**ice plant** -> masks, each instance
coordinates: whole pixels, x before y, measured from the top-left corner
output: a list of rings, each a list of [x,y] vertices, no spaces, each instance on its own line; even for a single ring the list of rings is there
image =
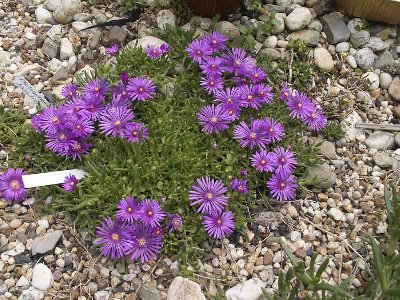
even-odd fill
[[[271,118],[265,118],[263,121],[263,128],[265,131],[267,139],[273,142],[281,141],[285,133],[283,125]]]
[[[293,175],[289,173],[285,174],[279,172],[272,175],[271,178],[267,182],[267,187],[269,188],[271,196],[276,199],[280,201],[285,201],[294,200],[296,195],[297,184],[295,179]]]
[[[98,79],[90,81],[88,84],[85,85],[84,90],[84,94],[87,94],[101,100],[104,99],[109,89],[109,85],[107,81],[104,79]]]
[[[169,52],[170,48],[168,44],[164,43],[159,46],[159,47],[163,54],[165,54]]]
[[[321,110],[317,108],[313,108],[309,113],[302,118],[302,120],[305,124],[305,125],[309,127],[314,131],[318,132],[325,128],[327,124],[327,119],[324,115]]]
[[[257,170],[261,172],[272,172],[276,169],[275,168],[272,163],[273,155],[264,150],[262,150],[254,153],[251,158],[251,166],[255,168]]]
[[[310,114],[314,106],[307,94],[303,92],[302,93],[296,92],[295,92],[293,96],[290,97],[287,103],[287,106],[291,112],[290,111],[290,116],[294,118],[301,119],[305,117],[309,114]]]
[[[248,108],[257,109],[259,109],[264,101],[265,100],[258,95],[258,91],[255,86],[251,85],[244,85],[239,88],[240,100],[240,106]]]
[[[53,106],[45,109],[40,113],[38,121],[38,126],[40,130],[50,134],[54,134],[58,132],[62,129],[66,127],[64,121],[66,113],[64,108],[60,106]]]
[[[103,101],[102,101],[101,97],[96,96],[91,94],[86,94],[86,95],[80,98],[76,101],[76,108],[77,108],[82,111],[82,113],[88,116],[92,121],[96,121],[100,119],[101,114],[104,109]]]
[[[231,189],[239,193],[243,194],[247,194],[248,192],[248,179],[241,179],[243,180],[237,179],[236,178],[231,181]]]
[[[208,134],[217,133],[229,128],[229,124],[233,121],[230,115],[226,110],[224,110],[222,105],[212,105],[203,107],[197,115],[198,122],[202,127],[202,131],[208,133]]]
[[[63,131],[58,133],[52,134],[48,134],[46,137],[46,147],[52,151],[62,156],[67,156],[69,152],[69,149],[72,143],[71,134],[69,131]]]
[[[87,143],[83,141],[77,140],[71,140],[69,146],[68,150],[65,156],[70,157],[72,157],[73,160],[80,159],[81,159],[81,155],[85,155],[89,153],[88,150],[92,145],[91,143]]]
[[[132,224],[136,223],[134,222],[140,220],[140,206],[137,202],[135,198],[134,198],[130,196],[121,199],[117,206],[117,210],[115,215],[117,220],[118,220]]]
[[[61,96],[62,96],[70,100],[78,96],[78,86],[75,84],[71,83],[71,84],[66,85],[62,88],[61,92]]]
[[[186,51],[191,58],[196,62],[200,63],[202,60],[207,58],[207,57],[212,55],[212,51],[205,40],[203,39],[198,39],[191,42],[186,49]]]
[[[65,191],[70,192],[71,192],[76,189],[79,181],[78,180],[75,175],[71,175],[71,174],[67,176],[66,176],[63,185],[62,183],[62,187]]]
[[[106,48],[106,53],[110,56],[114,56],[118,55],[118,54],[120,50],[120,46],[118,44],[114,44],[110,46],[111,47]]]
[[[266,76],[265,72],[261,69],[256,66],[252,66],[254,67],[250,67],[246,75],[249,79],[251,79],[253,83],[262,82],[264,79],[265,81]]]
[[[206,213],[210,214],[217,213],[221,212],[228,203],[228,196],[223,195],[228,191],[221,181],[205,176],[207,177],[197,178],[197,185],[193,185],[189,193],[190,205],[195,206],[199,206],[196,212],[202,213]]]
[[[223,64],[222,66],[223,60],[219,57],[210,57],[205,59],[200,63],[200,67],[202,71],[205,75],[210,75],[217,76],[221,75],[224,71],[224,69]]]
[[[128,223],[120,222],[119,221],[113,222],[110,218],[106,218],[97,229],[96,232],[99,239],[94,242],[98,245],[101,245],[101,254],[113,260],[118,259],[123,257],[133,248],[135,244],[132,238],[132,232]]]
[[[131,122],[126,125],[124,135],[126,140],[132,143],[136,143],[138,144],[143,140],[145,140],[149,138],[148,130],[147,129],[144,125],[143,123]]]
[[[222,239],[226,237],[232,233],[234,229],[234,217],[231,211],[226,211],[224,212],[211,214],[203,216],[203,224],[206,231],[211,237],[218,239]]]
[[[208,34],[203,37],[204,41],[208,47],[214,53],[224,50],[227,48],[227,44],[228,38],[224,35],[218,32],[210,32],[212,33]]]
[[[162,241],[162,230],[160,235],[156,233],[157,228],[153,228],[145,224],[141,223],[137,223],[133,225],[132,232],[131,243],[130,248],[128,254],[131,260],[139,260],[143,263],[147,261],[152,259],[156,259],[157,255],[161,250],[163,244]]]
[[[282,147],[277,147],[272,153],[272,164],[276,169],[276,173],[278,173],[283,175],[291,173],[296,167],[297,163],[293,152],[288,149],[286,149]]]
[[[140,203],[140,220],[144,223],[154,228],[158,226],[160,226],[160,224],[164,219],[166,215],[161,206],[156,200],[150,199],[146,199],[141,202]]]
[[[127,86],[127,90],[129,94],[132,98],[134,100],[140,101],[144,101],[152,98],[155,94],[155,90],[156,88],[153,82],[149,79],[142,77],[135,77],[137,78],[130,79]]]
[[[163,51],[161,50],[159,46],[152,45],[148,45],[145,51],[148,57],[152,59],[158,59],[163,55]]]
[[[217,91],[223,88],[223,82],[221,76],[217,74],[217,75],[210,74],[210,75],[203,76],[200,81],[201,86],[210,94],[216,93]]]
[[[235,72],[244,73],[255,65],[255,60],[249,56],[247,54],[243,49],[238,48],[234,48],[230,50],[229,49],[228,53],[223,55],[222,58],[224,59],[224,63],[227,71],[230,72]]]
[[[263,149],[269,142],[267,138],[263,129],[263,122],[260,120],[254,120],[249,127],[243,120],[240,124],[235,127],[234,132],[234,139],[238,139],[242,148],[248,147],[252,149],[257,146]]]
[[[168,222],[167,226],[166,226],[168,230],[173,231],[174,231],[178,229],[182,226],[182,217],[178,214],[169,214],[168,217],[169,222]]]
[[[119,136],[123,138],[125,137],[126,127],[129,123],[135,116],[133,112],[129,108],[123,107],[113,107],[109,108],[103,112],[100,118],[100,123],[99,121],[101,132],[106,136],[110,135],[114,137]]]
[[[10,167],[7,171],[0,175],[0,197],[9,202],[13,202],[18,203],[26,199],[27,193],[27,189],[25,189],[22,179],[22,176],[24,173],[23,169],[11,169]]]
[[[281,92],[280,90],[279,100],[283,102],[284,102],[288,101],[291,96],[292,96],[292,92],[290,88],[289,87],[287,82],[285,82],[282,87]]]

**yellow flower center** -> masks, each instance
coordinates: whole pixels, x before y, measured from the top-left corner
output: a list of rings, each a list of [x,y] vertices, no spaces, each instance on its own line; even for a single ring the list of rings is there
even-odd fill
[[[311,118],[315,119],[316,117],[316,116],[313,112],[311,115]]]
[[[240,60],[236,60],[235,63],[237,66],[241,64],[241,61]]]
[[[137,131],[133,131],[132,134],[133,136],[137,137],[139,135]]]
[[[175,218],[172,222],[175,226],[179,225],[179,221],[176,219]]]
[[[139,89],[139,93],[140,91],[142,93],[144,90],[141,86]]]
[[[243,189],[243,185],[242,187],[241,185],[237,188],[241,191],[243,191],[244,187]]]
[[[216,40],[212,40],[212,42],[214,45],[218,43],[217,42]]]
[[[130,213],[134,210],[130,207],[128,207],[127,211]]]
[[[95,90],[97,92],[101,89],[98,87],[96,87]]]
[[[302,104],[300,103],[298,103],[297,106],[298,108],[302,108]]]
[[[232,103],[233,99],[232,101],[232,98],[228,98],[227,101],[227,103]]]
[[[119,234],[115,233],[113,233],[112,236],[112,240],[116,242],[117,241],[119,240]]]
[[[288,93],[286,91],[284,94],[285,97],[288,97]]]
[[[211,121],[213,124],[217,123],[217,118],[216,117],[212,117],[211,120]]]
[[[201,51],[199,50],[197,50],[196,53],[197,55],[201,55]]]
[[[16,180],[11,181],[11,185],[10,183],[12,189],[16,190],[19,189],[20,185],[18,181]]]
[[[145,246],[146,244],[146,240],[144,238],[140,238],[138,241],[139,245],[141,246]]]
[[[250,136],[253,140],[254,139],[257,137],[257,134],[253,132],[250,134]]]
[[[214,86],[215,83],[212,81],[210,83],[211,86]]]
[[[259,76],[259,74],[257,73],[253,76],[256,78],[260,77]]]
[[[81,128],[80,124],[79,126],[78,124],[76,127],[77,130],[80,130]]]
[[[271,128],[268,130],[272,133],[274,131],[273,128]]]
[[[262,164],[260,165],[265,165],[266,163],[267,162],[263,159],[263,161],[262,159],[260,163]]]
[[[251,100],[253,98],[252,95],[248,95],[247,98],[249,100]]]
[[[70,94],[68,95],[73,96],[73,92],[72,91],[68,93]]]
[[[211,193],[207,193],[206,196],[209,200],[210,199],[213,197],[213,194]]]
[[[152,211],[148,211],[147,214],[147,215],[151,217],[152,215],[153,217],[153,212]]]
[[[118,120],[114,122],[115,127],[116,126],[120,126],[121,125],[121,121],[119,120]]]
[[[56,116],[55,115],[52,119],[53,124],[54,123],[57,123],[58,121],[58,117]]]
[[[233,113],[233,110],[229,110],[228,113],[230,115],[234,114]]]
[[[73,182],[72,180],[70,183],[70,186],[74,186],[75,184],[74,180]]]
[[[214,68],[217,66],[214,64],[211,65],[213,69]]]
[[[59,140],[65,140],[66,138],[66,137],[64,134],[60,134],[59,138],[61,139]]]
[[[280,187],[283,188],[285,187],[285,183],[281,182],[283,183],[280,183]]]
[[[221,219],[217,219],[217,223],[219,226],[222,222],[222,220]]]
[[[284,163],[286,161],[285,158],[281,158],[281,162]]]

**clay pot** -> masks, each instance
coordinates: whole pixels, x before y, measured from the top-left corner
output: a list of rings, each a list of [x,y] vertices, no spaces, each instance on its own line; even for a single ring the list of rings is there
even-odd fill
[[[191,10],[192,10],[197,14],[204,17],[212,17],[217,14],[220,14],[221,16],[225,16],[236,11],[240,5],[240,0],[185,0]]]

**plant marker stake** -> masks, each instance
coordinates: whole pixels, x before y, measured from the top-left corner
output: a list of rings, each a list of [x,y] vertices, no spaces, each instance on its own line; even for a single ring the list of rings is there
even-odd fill
[[[27,175],[23,175],[22,178],[25,188],[31,188],[43,186],[59,184],[64,183],[66,177],[70,175],[74,175],[78,180],[82,179],[87,173],[80,169],[71,169],[73,170],[68,170],[51,172],[35,174]]]
[[[22,89],[23,93],[27,96],[28,96],[33,100],[35,104],[40,106],[41,108],[45,108],[49,106],[50,106],[50,104],[48,100],[40,93],[22,76],[16,76],[14,80],[14,85]]]

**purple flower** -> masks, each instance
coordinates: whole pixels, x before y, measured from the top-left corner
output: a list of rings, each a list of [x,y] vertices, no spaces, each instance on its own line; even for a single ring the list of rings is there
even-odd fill
[[[106,48],[106,53],[110,56],[114,56],[118,55],[118,54],[120,50],[120,46],[118,44],[114,44],[110,46],[111,47]]]
[[[153,45],[148,45],[145,51],[148,57],[152,59],[158,59],[163,55],[163,51],[160,48],[160,47]]]
[[[162,54],[165,54],[169,52],[170,48],[168,44],[166,43],[164,43],[159,46],[161,51],[164,53]]]
[[[205,59],[200,63],[200,67],[203,73],[203,74],[208,75],[219,76],[224,72],[224,68],[222,64],[223,60],[219,57],[209,57]]]
[[[245,177],[249,174],[248,173],[246,169],[244,169],[240,171],[240,175],[243,177]]]
[[[122,72],[120,75],[120,80],[123,85],[127,85],[129,80],[129,76],[128,72]]]
[[[132,100],[129,96],[125,86],[123,85],[119,85],[114,91],[112,95],[111,103],[108,105],[106,106],[110,107],[111,106],[112,107],[123,106],[128,108],[132,103]]]
[[[82,112],[82,113],[88,116],[92,121],[96,121],[100,119],[101,114],[104,109],[103,103],[101,98],[88,94],[87,94],[83,97],[79,98],[76,103],[76,108],[84,112]]]
[[[210,75],[203,76],[200,81],[201,86],[210,94],[216,93],[217,91],[223,88],[223,83],[222,79],[220,75]]]
[[[257,170],[261,172],[272,172],[276,169],[275,168],[272,163],[273,157],[272,153],[268,153],[267,151],[264,150],[258,151],[252,155],[251,160],[251,166],[255,168]]]
[[[68,127],[71,131],[74,138],[86,138],[91,135],[94,131],[94,126],[93,121],[87,118],[78,116],[75,116],[68,119]]]
[[[275,173],[271,177],[267,182],[267,186],[270,190],[270,193],[272,197],[280,201],[294,200],[296,195],[297,184],[295,179],[293,175],[289,173],[288,174]]]
[[[69,100],[71,100],[78,96],[78,86],[75,84],[71,83],[71,84],[66,85],[62,88],[61,95]]]
[[[166,227],[167,227],[167,229],[171,231],[175,231],[176,230],[182,226],[182,219],[180,215],[178,214],[169,214],[168,217],[169,221]]]
[[[293,152],[288,149],[286,149],[282,147],[277,147],[272,154],[272,164],[276,169],[276,173],[278,173],[284,175],[291,173],[296,167],[297,163]]]
[[[234,132],[234,139],[238,139],[242,148],[248,147],[252,149],[256,146],[263,148],[269,143],[268,139],[266,137],[265,132],[263,129],[263,122],[259,120],[254,120],[249,127],[243,120],[240,124],[235,127]]]
[[[227,48],[227,44],[228,38],[224,35],[218,32],[212,32],[203,37],[206,44],[213,53],[223,50],[225,50]]]
[[[311,112],[314,107],[314,104],[312,103],[310,98],[303,92],[301,93],[295,92],[294,96],[290,97],[287,103],[287,106],[291,112],[290,111],[290,115],[292,118],[296,118],[301,119],[307,116]]]
[[[8,169],[6,172],[0,175],[0,196],[4,198],[5,201],[18,203],[26,199],[27,193],[27,189],[25,189],[22,179],[22,176],[24,173],[23,169]]]
[[[259,97],[257,93],[259,91],[253,86],[248,85],[244,85],[239,88],[240,98],[240,106],[248,108],[249,107],[253,109],[259,109],[264,101],[261,97]]]
[[[224,104],[231,104],[238,105],[238,104],[240,97],[240,91],[238,88],[234,87],[233,88],[229,88],[218,90],[215,94],[215,102],[221,103]]]
[[[226,112],[223,108],[221,104],[216,106],[212,105],[210,106],[206,106],[202,107],[200,111],[197,115],[198,122],[202,127],[202,131],[210,134],[214,133],[218,133],[229,128],[229,124],[231,123],[232,119],[227,111]]]
[[[222,109],[227,112],[229,116],[232,121],[237,120],[238,120],[241,114],[241,110],[240,107],[234,104],[222,104]]]
[[[90,81],[88,84],[85,85],[84,89],[84,93],[100,99],[103,100],[105,97],[109,89],[109,85],[107,81],[104,79],[98,79]]]
[[[82,96],[78,96],[78,97],[68,101],[63,105],[63,107],[65,110],[66,114],[70,117],[90,118],[90,114],[79,105],[80,102],[82,104],[84,100],[84,97]]]
[[[140,206],[136,201],[136,199],[130,196],[121,199],[117,206],[117,210],[115,215],[117,220],[123,221],[132,224],[136,221],[140,221]]]
[[[152,259],[156,259],[157,255],[161,250],[162,246],[162,234],[156,234],[155,229],[150,227],[145,224],[139,223],[133,224],[133,236],[131,240],[133,244],[130,248],[129,253],[131,260],[141,260],[142,263]]]
[[[49,134],[54,134],[65,128],[65,118],[66,114],[65,110],[62,106],[56,107],[58,106],[52,106],[45,109],[40,113],[38,125],[40,130],[45,132]]]
[[[72,142],[70,135],[70,133],[66,131],[63,131],[58,133],[52,134],[48,134],[46,137],[46,147],[55,153],[59,155],[65,156],[68,155],[70,146]]]
[[[67,156],[71,156],[73,160],[79,159],[80,160],[81,159],[80,155],[85,155],[89,153],[88,150],[92,145],[92,144],[77,140],[71,140],[69,146],[69,148],[66,154],[65,155]]]
[[[233,232],[234,228],[234,217],[231,211],[226,211],[224,212],[207,215],[203,217],[203,224],[206,231],[211,237],[218,239],[222,239],[229,235]]]
[[[110,218],[106,218],[97,229],[96,232],[99,239],[94,244],[101,245],[101,254],[106,257],[111,258],[112,260],[121,258],[125,256],[128,252],[130,250],[134,247],[134,243],[131,239],[132,231],[131,233],[130,225],[126,223],[117,221],[114,223]]]
[[[254,85],[253,89],[252,90],[257,97],[264,103],[271,103],[274,95],[274,93],[270,91],[272,91],[272,87],[267,86],[261,83]]]
[[[254,66],[250,68],[247,74],[247,77],[252,80],[253,84],[254,83],[262,82],[264,79],[265,81],[266,76],[265,72],[261,69],[256,66]]]
[[[200,63],[202,60],[206,58],[212,54],[212,51],[210,47],[209,47],[204,39],[198,39],[191,42],[186,49],[186,51],[191,58],[196,62]]]
[[[71,175],[66,176],[63,185],[62,183],[62,187],[65,191],[70,192],[74,191],[75,190],[77,186],[79,181],[78,180],[75,175]]]
[[[198,178],[197,181],[197,185],[193,185],[189,193],[189,199],[191,202],[191,206],[195,205],[199,205],[197,212],[200,213],[207,213],[211,214],[214,213],[221,212],[227,204],[229,197],[222,195],[227,192],[227,188],[223,184],[221,181],[213,179],[207,176],[206,177]]]
[[[238,48],[234,48],[230,50],[229,50],[227,54],[223,55],[224,63],[226,67],[226,71],[231,72],[238,72],[243,74],[244,73],[255,65],[255,63],[254,59],[249,56],[247,56],[247,53],[242,49]]]
[[[128,84],[127,86],[127,90],[130,95],[133,99],[133,100],[144,101],[148,99],[152,99],[155,94],[155,91],[156,87],[152,81],[146,78],[140,77],[135,77],[137,78],[130,79]]]
[[[248,179],[242,179],[244,180],[237,179],[233,179],[231,182],[231,188],[232,190],[243,194],[247,194],[248,192]]]
[[[310,111],[310,113],[303,117],[302,120],[304,123],[314,131],[318,132],[325,128],[327,124],[327,119],[320,109],[316,108],[315,108]]]
[[[140,204],[140,220],[144,223],[154,228],[155,227],[160,226],[160,222],[161,222],[165,219],[165,214],[161,206],[156,200],[150,199],[144,199]]]
[[[124,132],[125,139],[132,143],[135,143],[139,144],[142,140],[145,140],[149,138],[148,130],[147,129],[144,125],[145,124],[141,123],[131,122],[133,123],[128,123],[126,127],[125,128],[125,134]]]
[[[123,138],[125,137],[125,133],[126,127],[131,120],[135,117],[134,113],[129,109],[125,107],[112,107],[105,110],[101,117],[99,125],[102,133],[106,136],[110,135],[114,137],[118,135]]]
[[[280,141],[281,141],[285,133],[284,128],[280,123],[273,119],[267,118],[266,117],[263,121],[263,128],[265,131],[267,139],[273,142]]]
[[[279,100],[283,102],[284,102],[288,101],[291,97],[292,93],[291,89],[289,87],[287,82],[285,82],[280,92]]]

